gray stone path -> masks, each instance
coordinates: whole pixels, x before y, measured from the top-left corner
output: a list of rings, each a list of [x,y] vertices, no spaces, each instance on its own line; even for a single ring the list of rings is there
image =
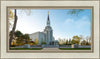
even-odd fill
[[[60,50],[57,48],[44,48],[41,50]]]

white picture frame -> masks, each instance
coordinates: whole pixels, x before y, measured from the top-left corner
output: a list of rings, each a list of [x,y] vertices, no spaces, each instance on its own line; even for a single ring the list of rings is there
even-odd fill
[[[100,21],[100,1],[98,0],[46,0],[48,1],[42,0],[9,0],[5,1],[7,0],[2,0],[0,3],[1,3],[0,8],[1,6],[1,14],[0,12],[1,17],[0,18],[1,18],[0,23],[1,24],[0,27],[0,44],[1,42],[0,49],[0,58],[3,59],[7,59],[5,58],[11,59],[9,58],[14,59],[14,58],[21,59],[27,58],[30,59],[50,59],[50,58],[54,59],[58,59],[58,58],[62,59],[66,58],[64,59],[100,59],[100,54],[99,56],[100,52],[100,36],[99,38],[100,34],[100,29],[99,27],[100,23],[99,19]],[[7,23],[6,25],[7,19],[6,21],[7,17],[7,14],[6,16],[7,12],[7,8],[8,6],[12,7],[12,6],[16,8],[19,7],[24,6],[22,7],[27,6],[27,7],[30,6],[73,6],[73,7],[77,6],[81,7],[82,6],[92,6],[93,8],[94,13],[93,14],[94,17],[93,22],[94,27],[92,28],[94,28],[93,33],[94,31],[93,35],[94,33],[93,38],[94,45],[93,48],[93,52],[91,53],[87,52],[85,53],[81,52],[69,53],[62,53],[58,52],[57,54],[57,52],[53,53],[54,52],[48,53],[44,53],[46,52],[42,53],[43,52],[38,53],[32,53],[26,52],[28,53],[23,52],[19,53],[15,52],[7,52],[7,33],[6,28],[7,30]]]

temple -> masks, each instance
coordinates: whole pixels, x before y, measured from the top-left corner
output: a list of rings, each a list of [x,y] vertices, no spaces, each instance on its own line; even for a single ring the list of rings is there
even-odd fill
[[[46,26],[43,32],[37,32],[30,34],[29,35],[29,36],[32,40],[33,41],[36,39],[38,39],[38,45],[41,45],[43,41],[44,43],[45,41],[46,45],[55,45],[55,40],[53,36],[53,31],[51,25],[50,27],[50,22],[49,13],[48,11],[47,23],[46,21]]]

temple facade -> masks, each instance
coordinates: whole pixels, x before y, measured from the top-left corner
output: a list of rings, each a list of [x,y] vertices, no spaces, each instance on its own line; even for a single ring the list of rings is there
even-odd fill
[[[44,30],[42,31],[44,32],[37,32],[30,34],[29,35],[29,36],[32,40],[33,41],[36,39],[38,39],[38,44],[41,45],[43,41],[44,43],[45,41],[46,45],[54,45],[55,40],[53,36],[53,31],[51,25],[50,27],[50,22],[49,13],[48,11],[48,15],[46,24],[47,24]]]

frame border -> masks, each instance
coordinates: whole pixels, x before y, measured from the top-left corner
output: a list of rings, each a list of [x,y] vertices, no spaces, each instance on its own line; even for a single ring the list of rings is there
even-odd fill
[[[4,1],[28,1],[26,0],[0,0],[0,59],[14,59],[12,58],[1,58],[1,2]],[[99,58],[52,58],[55,59],[100,59],[100,25],[99,27]],[[99,1],[99,17],[100,15],[100,0],[64,0],[64,1]],[[16,59],[34,59],[32,58],[13,58]],[[34,58],[37,59],[52,59],[50,58]],[[36,0],[39,1],[48,1],[46,0]],[[58,0],[48,0],[51,1],[58,1]],[[99,18],[99,26],[100,24],[100,16]],[[36,1],[34,0],[27,0],[30,1]],[[59,1],[63,1],[63,0],[60,0]]]
[[[100,1],[100,0],[0,0],[3,1]]]

